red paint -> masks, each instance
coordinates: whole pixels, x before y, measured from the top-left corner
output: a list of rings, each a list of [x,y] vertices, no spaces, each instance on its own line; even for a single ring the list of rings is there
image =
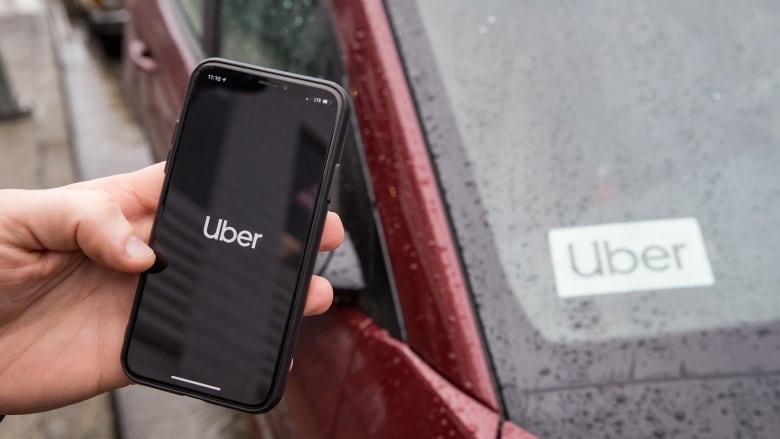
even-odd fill
[[[349,327],[340,313],[330,312],[322,316],[304,319],[298,339],[294,356],[294,366],[288,379],[284,397],[279,406],[269,413],[254,418],[270,432],[270,438],[302,438],[313,439],[326,437],[333,424],[338,406],[343,394],[353,385],[347,381],[354,352],[361,340],[360,332]],[[363,321],[370,322],[369,318],[362,316]]]
[[[537,437],[527,432],[516,425],[508,421],[503,423],[501,430],[501,439],[537,439]]]
[[[393,266],[409,338],[409,347],[389,336],[359,310],[339,307],[322,317],[304,320],[295,355],[295,364],[282,403],[271,413],[255,418],[258,435],[267,439],[294,437],[317,438],[333,437],[422,438],[496,438],[499,427],[498,402],[491,382],[484,351],[431,164],[384,10],[379,0],[334,0],[336,24],[343,47],[357,112]],[[158,155],[165,150],[184,95],[188,74],[197,62],[184,36],[184,25],[170,9],[172,4],[163,0],[145,3],[130,0],[127,4],[131,19],[127,27],[127,38],[143,40],[158,67],[154,72],[142,72],[125,59],[125,67],[133,101]]]
[[[498,410],[498,402],[490,377],[485,355],[455,246],[414,106],[382,2],[378,0],[333,0],[335,20],[352,89],[353,97],[369,165],[405,320],[409,345],[437,371],[492,409]]]
[[[291,438],[400,438],[476,438],[495,439],[500,419],[497,413],[459,389],[423,362],[409,347],[388,335],[360,311],[348,308],[337,308],[323,316],[304,320],[295,355],[295,366],[290,376],[284,398],[279,406],[268,414],[253,417],[255,431],[261,439]]]
[[[476,438],[495,439],[499,421],[497,413],[457,388],[424,363],[409,347],[390,336],[359,311],[345,308],[332,311],[333,316],[321,326],[309,329],[313,331],[323,330],[330,324],[329,335],[336,337],[334,341],[345,340],[355,349],[339,361],[331,354],[325,357],[315,356],[310,359],[336,360],[342,365],[348,365],[346,376],[342,378],[346,384],[328,390],[339,395],[339,407],[328,437],[339,438],[453,438]],[[336,384],[326,372],[311,382],[326,388]],[[299,352],[313,351],[311,344],[320,344],[303,335]],[[311,404],[324,404],[322,397],[316,398]],[[338,353],[346,353],[345,349],[337,348]],[[329,364],[324,372],[332,369]],[[320,388],[320,395],[326,389]]]
[[[131,18],[125,27],[125,54],[142,47],[147,51],[148,61],[156,64],[156,68],[150,71],[145,70],[135,63],[131,56],[125,56],[123,64],[125,85],[130,92],[128,96],[132,102],[157,159],[163,159],[170,146],[171,133],[184,99],[189,74],[196,64],[196,60],[186,43],[171,4],[166,1],[145,2],[136,0],[127,2],[126,6]]]

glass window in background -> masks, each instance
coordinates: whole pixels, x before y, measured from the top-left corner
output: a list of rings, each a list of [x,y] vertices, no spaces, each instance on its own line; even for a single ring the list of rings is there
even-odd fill
[[[235,0],[228,2],[221,2],[219,16],[218,55],[224,57],[250,63],[340,82],[339,55],[325,4],[316,0],[293,1],[289,0],[280,2],[264,0]]]
[[[199,42],[203,42],[204,28],[204,6],[205,0],[178,0],[181,9],[186,17],[188,23],[196,38]]]

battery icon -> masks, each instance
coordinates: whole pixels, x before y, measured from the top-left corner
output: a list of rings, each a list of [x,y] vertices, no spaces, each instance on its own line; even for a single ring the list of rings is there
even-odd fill
[[[327,99],[322,99],[322,103],[325,104],[329,104],[329,100]]]

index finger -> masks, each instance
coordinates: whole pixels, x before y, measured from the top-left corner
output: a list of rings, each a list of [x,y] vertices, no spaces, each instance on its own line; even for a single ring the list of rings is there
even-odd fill
[[[121,207],[126,216],[132,219],[140,215],[151,215],[155,212],[164,180],[164,172],[165,162],[161,162],[133,172],[81,182],[70,186],[84,188],[101,189],[109,193]],[[339,215],[328,211],[319,248],[320,251],[329,251],[338,247],[344,239],[344,229]]]
[[[132,217],[142,214],[153,214],[157,206],[164,179],[164,170],[165,162],[160,162],[135,171],[76,183],[70,186],[80,188],[100,189],[109,193],[117,202],[128,217]]]
[[[329,211],[327,214],[319,249],[321,251],[328,251],[333,250],[339,246],[344,240],[344,230],[343,225],[338,214]]]

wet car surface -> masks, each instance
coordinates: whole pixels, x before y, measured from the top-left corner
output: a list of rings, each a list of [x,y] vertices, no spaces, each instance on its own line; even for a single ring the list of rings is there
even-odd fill
[[[448,437],[530,437],[524,430],[543,437],[772,437],[780,428],[779,272],[772,267],[779,251],[780,183],[777,176],[780,99],[777,10],[766,1],[630,3],[468,2],[357,1],[309,2],[224,2],[215,15],[205,14],[219,2],[180,0],[148,9],[130,1],[126,69],[158,156],[164,157],[189,70],[199,58],[215,54],[340,81],[351,91],[355,115],[333,208],[341,213],[360,266],[356,282],[335,282],[339,304],[330,314],[304,322],[288,391],[279,409],[261,419],[268,437]],[[570,295],[556,282],[550,231],[608,224],[645,224],[663,219],[694,224],[710,276],[694,286],[651,288],[646,285]],[[595,254],[595,259],[573,261],[591,277],[624,275],[640,263],[660,271],[681,267],[679,247],[635,254],[629,271],[625,244],[597,243],[576,255]]]
[[[780,366],[780,276],[774,266],[780,244],[776,231],[780,223],[779,163],[780,57],[774,49],[780,15],[770,3],[758,1],[735,5],[729,2],[550,4],[530,1],[481,4],[462,2],[394,3],[390,10],[458,240],[509,418],[540,437],[773,437],[780,428],[780,400],[777,377]],[[642,291],[566,299],[557,294],[547,235],[551,229],[685,217],[698,219],[715,279],[712,286]],[[430,40],[415,37],[425,32]]]

